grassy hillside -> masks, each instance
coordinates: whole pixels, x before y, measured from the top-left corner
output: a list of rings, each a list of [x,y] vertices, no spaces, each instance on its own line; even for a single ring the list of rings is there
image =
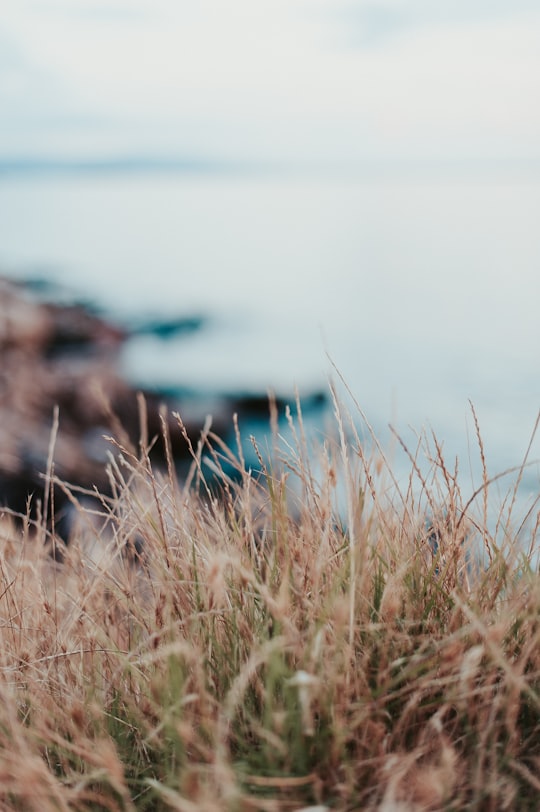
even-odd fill
[[[367,453],[345,411],[336,403],[335,430],[316,452],[305,444],[301,412],[289,421],[296,442],[268,461],[260,455],[259,471],[246,471],[240,441],[232,452],[208,429],[203,433],[188,479],[178,484],[172,463],[167,471],[152,471],[144,431],[139,449],[112,444],[108,472],[113,495],[100,498],[60,482],[74,507],[72,543],[63,551],[47,520],[55,510],[49,499],[36,522],[2,514],[0,556],[0,809],[42,812],[61,810],[179,810],[183,812],[271,810],[537,810],[540,805],[540,588],[534,520],[527,531],[513,523],[513,489],[494,526],[487,520],[491,487],[487,470],[477,494],[469,501],[433,439],[427,477],[413,450],[410,480],[400,487],[375,440]],[[53,435],[46,478],[52,494],[55,476]]]

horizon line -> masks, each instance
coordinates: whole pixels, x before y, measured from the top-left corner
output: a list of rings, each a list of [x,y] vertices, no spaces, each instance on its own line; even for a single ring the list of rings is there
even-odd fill
[[[348,159],[331,158],[304,160],[300,158],[292,159],[237,159],[171,155],[163,156],[144,154],[124,156],[112,153],[106,156],[86,156],[64,157],[37,155],[0,156],[0,175],[63,174],[143,174],[155,172],[168,172],[180,174],[301,174],[308,173],[339,174],[346,173],[369,175],[407,174],[421,172],[462,172],[483,174],[502,171],[540,173],[540,157],[487,158],[483,157],[393,157],[383,156]]]

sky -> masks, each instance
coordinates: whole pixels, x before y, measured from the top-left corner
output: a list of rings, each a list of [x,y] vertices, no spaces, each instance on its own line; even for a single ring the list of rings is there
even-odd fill
[[[14,0],[4,3],[0,20],[0,160],[20,157],[89,158],[139,156],[220,161],[303,161],[340,162],[380,160],[523,161],[540,160],[540,7],[537,0],[196,0]]]

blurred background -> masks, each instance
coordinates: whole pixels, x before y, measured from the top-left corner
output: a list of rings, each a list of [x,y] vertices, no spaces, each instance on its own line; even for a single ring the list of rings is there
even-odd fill
[[[457,454],[476,485],[480,463],[468,399],[474,403],[483,433],[488,467],[493,474],[522,461],[540,404],[540,104],[540,10],[535,0],[239,0],[20,0],[3,7],[0,24],[0,274],[52,284],[51,295],[88,300],[120,325],[185,317],[199,328],[165,336],[138,331],[122,347],[122,367],[133,384],[205,397],[274,391],[286,397],[298,387],[302,395],[325,390],[332,359],[383,442],[390,422],[411,444],[423,427],[434,428],[450,460]],[[533,466],[524,479],[528,495],[538,492],[538,470]]]

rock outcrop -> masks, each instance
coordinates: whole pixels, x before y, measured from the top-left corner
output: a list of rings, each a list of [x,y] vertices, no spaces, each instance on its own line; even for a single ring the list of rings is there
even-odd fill
[[[54,439],[54,473],[61,479],[76,486],[108,492],[108,481],[105,465],[110,444],[105,438],[108,434],[137,448],[141,432],[137,392],[123,377],[119,369],[119,351],[127,336],[126,331],[97,316],[81,305],[60,305],[44,301],[23,286],[0,278],[0,506],[22,514],[35,512],[43,501],[45,481],[53,436],[54,414],[58,413],[58,430]],[[149,437],[161,434],[162,399],[155,392],[145,394]],[[188,453],[177,426],[174,432],[174,453],[179,460]],[[54,500],[57,513],[57,526],[61,527],[65,496],[59,489]],[[153,453],[158,457],[162,448],[158,440]],[[195,420],[190,429],[195,433],[200,429]]]

